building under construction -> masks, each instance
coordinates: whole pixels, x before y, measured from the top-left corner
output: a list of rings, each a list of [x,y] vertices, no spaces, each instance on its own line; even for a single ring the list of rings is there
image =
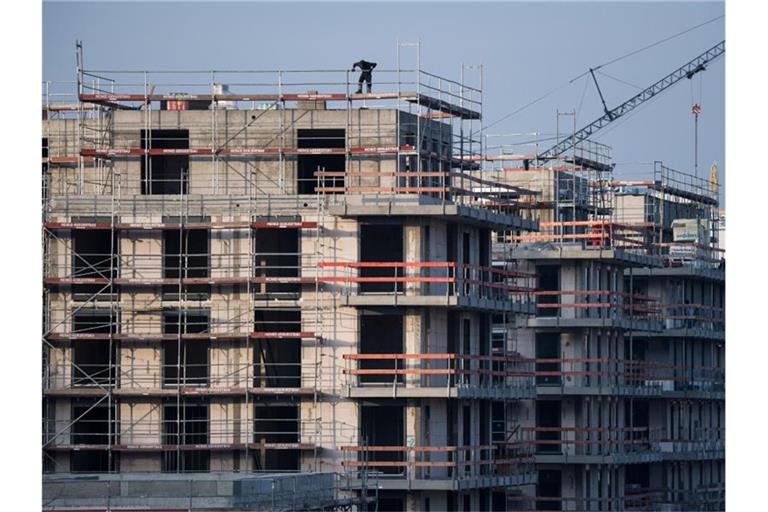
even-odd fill
[[[375,71],[377,92],[356,94],[357,76],[348,71],[136,72],[86,70],[79,51],[76,84],[43,84],[43,508],[203,510],[721,510],[724,506],[724,258],[716,243],[718,192],[710,182],[657,165],[646,181],[622,182],[613,177],[607,147],[586,141],[547,159],[515,142],[493,146],[482,136],[482,67],[463,67],[457,81],[401,65],[401,56],[419,47],[401,46],[395,69]]]

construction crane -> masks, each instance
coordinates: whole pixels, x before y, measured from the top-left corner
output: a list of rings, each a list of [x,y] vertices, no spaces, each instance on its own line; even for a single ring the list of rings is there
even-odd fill
[[[706,69],[706,65],[725,52],[725,42],[724,40],[687,63],[656,82],[620,105],[610,110],[607,107],[598,86],[605,113],[604,115],[560,141],[549,149],[538,154],[536,159],[543,160],[555,158],[588,139],[596,132],[617,119],[627,114],[636,108],[669,88],[684,78],[690,79],[698,73]]]

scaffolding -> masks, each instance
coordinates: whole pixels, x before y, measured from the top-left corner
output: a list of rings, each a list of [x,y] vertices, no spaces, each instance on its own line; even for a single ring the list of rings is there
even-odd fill
[[[665,266],[671,267],[688,266],[703,268],[718,268],[723,262],[724,250],[719,247],[718,239],[721,217],[718,209],[720,191],[718,182],[703,179],[665,166],[662,162],[657,161],[639,167],[645,170],[644,174],[651,174],[653,179],[615,180],[610,183],[617,205],[613,215],[617,222],[628,224],[644,231],[654,250],[663,260]]]
[[[505,233],[497,247],[499,260],[510,260],[508,251],[518,246],[567,245],[599,249],[621,246],[632,251],[645,251],[644,243],[635,241],[636,228],[615,222],[611,215],[614,208],[612,191],[607,184],[611,181],[613,166],[610,162],[610,147],[588,140],[573,146],[567,153],[544,159],[539,158],[540,150],[554,140],[561,140],[569,135],[568,130],[561,130],[562,119],[570,119],[571,134],[576,131],[574,112],[557,112],[557,131],[551,134],[538,132],[503,134],[486,134],[484,142],[484,155],[477,157],[483,161],[486,171],[498,181],[521,188],[527,192],[510,204],[522,211],[525,217],[538,222],[539,230],[535,233],[512,231]]]
[[[43,332],[44,459],[46,471],[55,472],[60,453],[94,458],[73,471],[119,473],[121,455],[161,456],[162,472],[211,471],[215,454],[230,454],[241,472],[322,471],[321,450],[332,447],[358,460],[359,428],[314,414],[323,389],[358,388],[353,380],[372,369],[361,358],[345,357],[346,371],[328,366],[321,351],[326,339],[335,337],[344,321],[338,305],[403,304],[487,310],[508,318],[533,312],[536,274],[519,271],[510,261],[477,265],[459,261],[358,261],[338,255],[338,220],[357,215],[436,215],[496,226],[514,225],[521,231],[536,229],[536,223],[520,221],[519,214],[536,192],[495,180],[476,157],[482,153],[482,67],[463,66],[459,82],[421,70],[419,44],[398,44],[397,68],[375,71],[377,93],[353,93],[356,79],[349,70],[269,71],[131,71],[85,69],[81,45],[77,49],[77,83],[43,83],[43,195],[44,305]],[[502,343],[488,355],[441,353],[420,354],[398,369],[402,355],[368,355],[394,361],[393,381],[415,379],[424,393],[442,378],[449,387],[503,401],[527,399],[533,394],[531,365]],[[532,483],[532,457],[507,433],[490,445],[443,447],[441,456],[454,461],[451,479],[496,475],[498,486]],[[368,504],[369,484],[378,477],[375,466],[360,479],[360,464],[344,462],[346,489],[356,489]],[[415,66],[400,65],[407,52],[415,53]],[[367,292],[369,284],[387,287],[385,294]],[[433,448],[404,450],[428,455]]]

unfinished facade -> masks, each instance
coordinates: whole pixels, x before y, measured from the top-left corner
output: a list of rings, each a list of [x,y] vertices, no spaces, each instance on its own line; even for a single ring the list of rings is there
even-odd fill
[[[47,101],[44,107],[43,171],[44,185],[44,465],[53,486],[63,476],[86,473],[108,482],[201,475],[194,488],[215,474],[230,474],[227,493],[245,492],[245,483],[231,484],[231,475],[289,472],[333,474],[344,504],[364,508],[375,499],[379,510],[489,510],[504,507],[510,491],[536,482],[532,452],[513,420],[521,403],[534,399],[531,366],[491,329],[534,313],[535,274],[492,263],[492,232],[536,230],[537,225],[508,207],[509,200],[528,194],[524,188],[487,182],[477,175],[481,167],[470,155],[478,154],[482,90],[416,70],[389,72],[390,92],[351,95],[349,74],[273,72],[274,88],[241,85],[238,93],[215,83],[181,94],[162,90],[160,74],[139,74],[145,87],[124,86],[109,77],[80,69],[78,99],[71,104]],[[219,490],[182,497],[195,508],[230,506]],[[148,483],[133,488],[157,507],[177,504]],[[82,494],[51,494],[59,506],[93,505]],[[135,506],[124,487],[107,487],[114,503]],[[307,91],[307,84],[322,84],[329,92]]]
[[[518,419],[535,449],[538,483],[510,499],[508,508],[523,510],[724,510],[724,256],[714,236],[719,218],[717,185],[655,163],[646,180],[622,181],[613,178],[606,149],[594,144],[575,148],[557,160],[539,161],[517,156],[526,152],[506,149],[486,156],[498,180],[541,192],[532,198],[527,217],[540,220],[541,233],[500,233],[496,238],[495,253],[501,262],[515,261],[520,269],[537,274],[537,312],[517,329],[518,351],[535,363],[536,398]]]
[[[724,506],[724,260],[717,185],[654,163],[647,180],[617,181],[605,146],[587,141],[554,159],[540,160],[537,140],[513,147],[482,142],[482,87],[400,67],[396,70],[376,70],[384,92],[353,94],[357,77],[343,71],[208,72],[181,77],[176,87],[164,72],[110,74],[78,68],[78,94],[71,99],[47,83],[43,109],[43,420],[44,508],[78,507],[245,510],[368,509],[383,510],[722,510]]]

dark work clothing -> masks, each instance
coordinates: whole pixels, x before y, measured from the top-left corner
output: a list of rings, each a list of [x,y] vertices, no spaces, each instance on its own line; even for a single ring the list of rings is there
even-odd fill
[[[372,81],[372,70],[376,67],[377,63],[362,60],[353,64],[352,69],[360,68],[361,72],[358,83],[358,88],[357,93],[362,93],[363,82],[366,82],[367,86],[367,92],[371,93]]]

